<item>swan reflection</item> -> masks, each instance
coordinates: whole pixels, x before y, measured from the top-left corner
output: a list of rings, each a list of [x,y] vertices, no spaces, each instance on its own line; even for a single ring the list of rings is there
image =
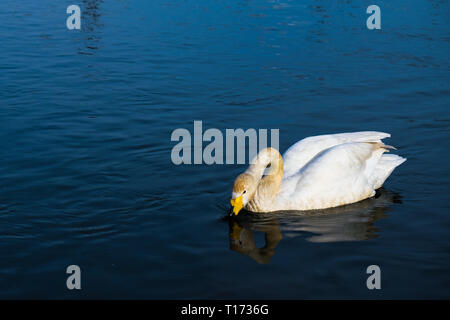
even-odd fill
[[[306,240],[310,242],[325,242],[358,241],[366,240],[377,237],[378,230],[374,225],[375,221],[387,217],[386,212],[393,203],[401,203],[400,195],[380,188],[375,197],[353,204],[329,209],[311,212],[284,212],[264,214],[255,214],[247,212],[239,215],[229,220],[229,237],[230,249],[247,256],[259,263],[265,264],[270,262],[271,257],[275,254],[275,249],[283,237],[303,236],[307,233]],[[262,247],[258,247],[255,240],[255,233],[263,232],[265,243]]]

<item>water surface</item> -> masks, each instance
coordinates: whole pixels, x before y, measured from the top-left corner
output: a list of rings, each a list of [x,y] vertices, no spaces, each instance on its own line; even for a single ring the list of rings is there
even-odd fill
[[[376,1],[382,12],[382,29],[371,31],[366,28],[368,2],[319,0],[177,1],[77,1],[82,9],[82,31],[68,31],[65,25],[67,2],[2,0],[0,6],[0,137],[3,148],[0,164],[0,298],[394,298],[449,298],[450,276],[450,167],[449,160],[450,92],[448,1],[428,0]],[[233,179],[246,168],[242,165],[172,165],[170,133],[179,127],[193,131],[193,120],[202,120],[204,129],[251,128],[280,128],[280,151],[304,137],[317,134],[367,130],[390,132],[393,138],[386,140],[409,160],[396,169],[376,198],[314,215],[283,213],[275,215],[241,215],[234,223],[225,220]],[[67,291],[65,268],[74,263],[82,268],[82,291]],[[382,290],[371,291],[366,288],[366,267],[373,264],[382,267]]]

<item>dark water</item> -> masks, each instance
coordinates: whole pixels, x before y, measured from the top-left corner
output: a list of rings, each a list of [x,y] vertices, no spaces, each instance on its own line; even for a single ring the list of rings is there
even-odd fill
[[[2,145],[0,167],[0,298],[450,298],[450,160],[449,1],[427,0],[375,1],[255,1],[62,1],[2,0],[0,4],[0,137]],[[393,137],[386,141],[398,148],[397,153],[409,159],[393,173],[375,199],[313,215],[283,214],[254,216],[246,213],[230,224],[223,218],[227,211],[233,178],[246,168],[242,165],[172,165],[170,133],[179,127],[193,131],[193,120],[202,120],[204,128],[280,128],[280,151],[304,137],[318,134],[365,130],[389,131]],[[82,269],[82,291],[66,290],[66,268],[73,263]],[[66,29],[67,5],[78,4],[82,7],[82,31]],[[366,8],[373,3],[381,7],[382,30],[366,29]],[[375,263],[381,267],[381,291],[366,289],[366,267]]]

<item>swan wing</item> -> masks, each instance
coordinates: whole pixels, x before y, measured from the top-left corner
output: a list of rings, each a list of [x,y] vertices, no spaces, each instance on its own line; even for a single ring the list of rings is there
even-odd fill
[[[284,164],[284,178],[287,178],[295,174],[310,160],[319,153],[326,149],[340,144],[354,142],[381,142],[381,139],[390,137],[390,134],[382,132],[370,131],[364,131],[362,132],[344,133],[313,136],[302,139],[290,147],[283,156]]]
[[[277,201],[277,205],[280,210],[300,210],[323,209],[356,202],[365,199],[374,195],[376,186],[381,179],[375,179],[374,175],[381,176],[377,171],[384,152],[390,147],[378,142],[351,142],[336,145],[320,152],[315,156],[295,174],[283,180]]]

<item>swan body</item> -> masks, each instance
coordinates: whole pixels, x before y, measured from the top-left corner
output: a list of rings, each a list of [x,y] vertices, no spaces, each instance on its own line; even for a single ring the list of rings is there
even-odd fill
[[[387,133],[370,131],[363,132],[344,133],[309,137],[297,142],[288,149],[283,156],[274,148],[267,148],[260,151],[247,170],[236,178],[233,188],[231,203],[233,211],[236,216],[242,208],[255,212],[268,212],[284,210],[309,210],[330,208],[352,203],[374,196],[376,189],[380,188],[394,169],[407,159],[396,155],[383,153],[395,148],[384,144],[381,140],[391,136]]]

